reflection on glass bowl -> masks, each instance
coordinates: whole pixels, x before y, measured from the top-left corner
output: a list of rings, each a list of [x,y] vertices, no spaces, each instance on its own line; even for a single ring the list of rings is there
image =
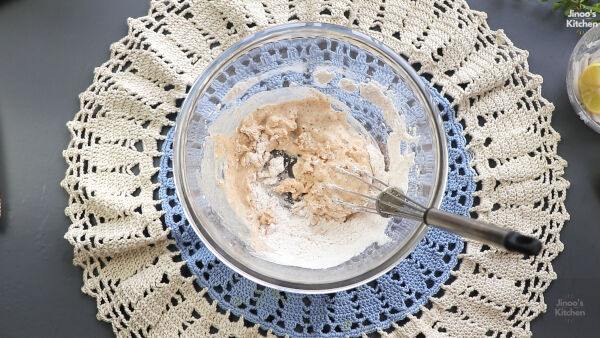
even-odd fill
[[[208,193],[201,182],[215,178],[214,173],[208,173],[202,163],[213,159],[205,158],[211,125],[237,122],[220,119],[223,113],[243,104],[258,93],[293,86],[313,88],[339,101],[349,108],[349,112],[375,140],[385,147],[396,147],[401,151],[415,153],[414,165],[409,169],[407,194],[425,204],[438,207],[444,194],[447,170],[447,154],[445,132],[438,113],[427,88],[412,68],[390,49],[362,34],[339,26],[313,23],[299,23],[273,27],[255,34],[234,45],[213,62],[197,80],[187,96],[177,122],[174,143],[174,176],[178,195],[190,224],[209,249],[229,267],[255,282],[284,290],[307,293],[327,293],[346,289],[368,282],[388,271],[411,252],[425,234],[426,228],[422,223],[401,219],[391,221],[386,232],[393,240],[383,246],[373,245],[358,256],[334,267],[323,269],[311,269],[273,263],[254,255],[241,235],[245,225],[236,220],[226,198]],[[415,141],[387,144],[388,136],[392,131],[383,119],[381,109],[337,86],[342,76],[356,83],[379,82],[392,94],[392,101],[397,111],[401,111],[407,127],[417,137]],[[327,69],[337,74],[325,85],[313,75],[317,69]]]

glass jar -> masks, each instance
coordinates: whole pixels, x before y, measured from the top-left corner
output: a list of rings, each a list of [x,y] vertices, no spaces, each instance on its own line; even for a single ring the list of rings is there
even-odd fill
[[[593,63],[600,63],[600,25],[592,28],[583,35],[575,46],[570,58],[566,81],[568,95],[571,103],[575,111],[584,122],[593,130],[600,133],[600,114],[595,114],[586,110],[582,102],[578,87],[578,81],[581,74],[586,67]]]

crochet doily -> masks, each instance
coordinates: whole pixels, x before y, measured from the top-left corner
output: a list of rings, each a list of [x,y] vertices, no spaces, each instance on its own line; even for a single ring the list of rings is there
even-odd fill
[[[330,325],[331,334],[344,335],[376,329],[380,335],[529,336],[529,322],[546,308],[542,293],[556,277],[550,262],[563,248],[558,235],[568,216],[563,203],[569,183],[562,178],[566,162],[555,153],[560,136],[549,126],[553,106],[540,96],[541,77],[528,72],[527,52],[515,48],[501,31],[491,31],[485,22],[485,14],[470,10],[464,1],[253,1],[222,1],[152,1],[149,16],[129,20],[129,35],[111,47],[111,59],[95,71],[94,83],[81,96],[81,109],[68,126],[73,138],[64,154],[69,166],[63,184],[70,196],[66,213],[73,222],[65,236],[74,246],[74,263],[84,268],[84,292],[97,298],[98,318],[110,322],[117,336],[253,336],[295,332],[282,331],[277,319],[271,327],[250,315],[252,298],[273,300],[287,306],[280,293],[260,298],[268,290],[259,286],[260,294],[234,300],[225,280],[221,281],[221,292],[206,269],[217,269],[213,263],[190,259],[190,247],[181,240],[171,226],[183,217],[169,210],[177,206],[172,187],[160,194],[168,176],[168,135],[188,88],[209,62],[241,38],[268,26],[297,20],[336,23],[364,32],[402,54],[449,104],[462,127],[475,175],[471,215],[541,238],[544,252],[535,257],[522,257],[467,240],[448,279],[439,279],[436,294],[416,297],[427,301],[407,303],[404,318],[384,329],[375,325],[386,320],[341,323],[340,332]],[[339,322],[340,317],[315,319],[289,318],[274,303],[271,308],[288,322],[299,321],[312,323]],[[370,284],[360,290],[378,289],[377,284]],[[305,308],[316,306],[299,297]],[[202,250],[201,243],[191,244],[194,251]],[[247,299],[246,311],[230,310],[241,307]],[[197,265],[197,271],[189,267],[190,262]],[[471,206],[471,199],[461,204]]]

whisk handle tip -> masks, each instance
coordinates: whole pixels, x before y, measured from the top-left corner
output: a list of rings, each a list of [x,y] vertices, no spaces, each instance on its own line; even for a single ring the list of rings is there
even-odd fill
[[[542,245],[541,241],[539,239],[528,236],[515,231],[511,231],[506,235],[504,245],[508,250],[519,252],[528,255],[537,255],[541,251]]]

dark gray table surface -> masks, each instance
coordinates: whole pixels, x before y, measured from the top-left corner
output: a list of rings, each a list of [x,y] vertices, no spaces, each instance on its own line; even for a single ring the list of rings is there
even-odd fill
[[[97,321],[95,301],[80,292],[82,271],[71,264],[72,248],[63,237],[69,223],[63,212],[68,197],[59,185],[67,168],[60,154],[70,139],[65,125],[78,110],[78,95],[92,82],[92,69],[108,59],[108,46],[126,34],[126,18],[145,15],[149,4],[145,1],[18,0],[0,1],[0,192],[3,201],[0,225],[0,337],[111,337],[109,324]],[[529,63],[532,71],[544,76],[543,95],[556,105],[552,124],[562,137],[558,153],[570,163],[565,176],[572,182],[566,202],[571,218],[560,235],[566,249],[553,263],[559,278],[552,283],[545,295],[549,310],[531,323],[534,335],[542,337],[594,337],[600,328],[600,295],[596,286],[600,281],[599,257],[600,161],[600,136],[584,126],[571,109],[565,90],[565,74],[568,57],[579,37],[574,28],[565,28],[565,19],[558,13],[550,13],[550,5],[531,0],[469,0],[470,7],[488,12],[488,22],[493,29],[502,28],[516,45],[530,52]],[[585,316],[564,318],[555,314],[557,300],[580,299],[584,305]]]

